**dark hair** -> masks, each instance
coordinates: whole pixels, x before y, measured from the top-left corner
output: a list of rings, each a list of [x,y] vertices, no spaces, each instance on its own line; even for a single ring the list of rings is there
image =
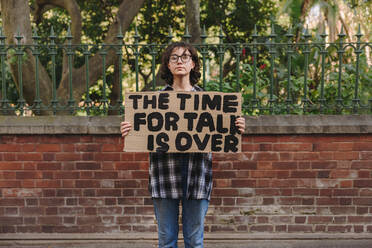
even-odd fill
[[[173,85],[173,76],[171,72],[168,67],[169,61],[170,56],[174,48],[176,48],[181,47],[186,49],[190,52],[192,60],[193,61],[195,66],[194,67],[190,72],[190,84],[193,85],[197,84],[201,76],[200,69],[200,63],[197,51],[191,44],[183,42],[174,42],[169,45],[165,50],[162,55],[162,63],[160,69],[161,74],[161,78],[165,80],[169,85]]]

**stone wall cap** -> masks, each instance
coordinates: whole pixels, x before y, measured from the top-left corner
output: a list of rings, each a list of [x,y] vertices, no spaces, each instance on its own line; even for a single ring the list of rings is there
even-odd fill
[[[245,116],[246,122],[246,129],[245,134],[341,134],[363,134],[372,133],[372,115],[265,115],[263,116]],[[122,116],[41,116],[29,117],[7,116],[0,116],[0,134],[96,134],[120,134],[120,122],[125,118]]]

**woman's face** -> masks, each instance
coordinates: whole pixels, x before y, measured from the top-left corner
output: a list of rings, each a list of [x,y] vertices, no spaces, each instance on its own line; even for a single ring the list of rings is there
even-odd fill
[[[190,51],[183,47],[175,47],[172,51],[169,59],[168,66],[168,67],[171,72],[173,76],[186,76],[190,74],[191,69],[193,69],[195,65],[191,57],[191,55]]]

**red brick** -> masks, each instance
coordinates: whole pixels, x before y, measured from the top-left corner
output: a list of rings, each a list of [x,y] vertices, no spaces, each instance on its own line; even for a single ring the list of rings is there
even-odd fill
[[[261,204],[266,205],[273,205],[275,202],[274,198],[263,198],[263,203]]]
[[[279,192],[281,196],[292,196],[293,194],[293,190],[288,188],[283,188],[285,189],[279,189]]]
[[[281,180],[271,180],[271,183],[272,187],[285,188],[289,188],[296,187],[297,185],[297,180],[291,179],[285,179]]]
[[[320,205],[339,205],[339,199],[337,198],[317,198],[317,204]]]
[[[60,170],[61,168],[61,163],[49,162],[43,162],[41,163],[37,163],[37,170]]]
[[[79,172],[75,171],[59,171],[54,173],[54,178],[57,179],[78,179],[79,177]]]
[[[294,153],[294,158],[292,159],[297,160],[318,160],[319,158],[319,153],[313,152],[296,152],[298,153]]]
[[[286,197],[284,198],[282,197],[277,199],[278,204],[283,205],[301,205],[302,201],[303,200],[299,197]]]
[[[343,188],[351,188],[353,184],[353,181],[351,180],[344,180],[340,181],[340,187]]]
[[[81,188],[99,188],[100,186],[100,185],[99,181],[89,180],[76,180],[75,183],[76,187]]]
[[[274,169],[281,170],[293,170],[297,169],[297,162],[273,162],[272,164],[272,168]]]
[[[40,179],[42,178],[42,174],[41,172],[31,171],[17,171],[16,174],[16,178],[19,179]]]
[[[272,151],[272,144],[259,144],[259,151]]]
[[[222,188],[231,187],[231,179],[215,179],[213,184],[217,186],[215,187]]]
[[[76,169],[81,170],[96,170],[101,169],[100,163],[90,162],[77,162],[76,165]]]
[[[225,188],[217,188],[213,189],[213,196],[219,196],[217,197],[223,196],[227,196],[236,195],[240,194],[238,193],[238,189],[228,188],[229,189]]]
[[[75,144],[63,144],[61,145],[62,149],[62,152],[75,152]]]
[[[139,206],[135,207],[135,213],[138,215],[153,215],[154,213],[153,206],[148,206],[140,207],[142,206]]]
[[[256,183],[256,181],[254,180],[247,180],[233,179],[232,182],[232,187],[236,188],[243,187],[255,187]]]
[[[355,214],[355,207],[330,207],[330,209],[329,209],[332,214],[337,215],[346,215]]]
[[[368,214],[368,207],[357,207],[356,213],[357,215],[361,215]]]
[[[356,189],[333,189],[333,195],[336,196],[358,196],[358,191],[360,190]]]
[[[309,161],[299,161],[298,164],[298,169],[301,170],[307,170],[311,169],[311,162]]]
[[[115,169],[118,170],[139,170],[140,168],[140,164],[137,162],[115,162]]]
[[[80,160],[80,154],[78,153],[57,153],[56,156],[56,161],[75,161]]]
[[[339,150],[339,145],[337,143],[325,142],[323,143],[315,143],[314,146],[314,151],[335,151]]]
[[[350,225],[346,225],[348,226],[328,226],[328,232],[335,232],[339,233],[350,232],[352,228],[352,226]]]
[[[334,155],[334,159],[337,160],[354,160],[359,159],[359,152],[335,152]]]
[[[65,202],[64,199],[58,198],[41,198],[40,201],[39,200],[41,206],[60,206],[64,205]]]
[[[97,192],[97,196],[121,196],[121,191],[122,193],[121,189],[98,189]]]
[[[17,159],[16,154],[17,153],[12,153],[6,152],[8,153],[4,153],[3,156],[3,160],[6,161],[19,161],[19,159]]]
[[[319,155],[320,160],[333,160],[334,158],[334,152],[325,152],[321,151],[320,150]]]
[[[279,155],[280,161],[289,161],[293,160],[293,153],[291,152],[280,152]]]
[[[372,199],[371,197],[369,198],[353,198],[353,201],[354,205],[365,205],[372,206]]]
[[[61,181],[59,180],[43,180],[41,181],[37,181],[36,183],[36,187],[45,188],[57,188],[61,187]]]
[[[120,155],[122,154],[118,153],[111,152],[109,153],[95,153],[94,158],[97,161],[119,161],[121,160]]]
[[[264,136],[253,136],[253,143],[264,143],[262,142],[270,143],[274,143],[278,142],[278,137],[276,136],[262,135]]]
[[[0,206],[8,206],[12,207],[17,206],[24,206],[25,204],[25,203],[24,199],[10,198],[0,198]]]
[[[21,170],[22,168],[22,163],[18,162],[1,162],[0,160],[0,170]]]
[[[253,160],[258,161],[278,161],[279,159],[279,153],[275,152],[254,152],[252,161]]]
[[[293,178],[315,178],[317,174],[315,171],[292,171],[291,176]]]
[[[288,232],[312,232],[312,226],[310,225],[288,225]]]
[[[372,222],[372,216],[348,216],[348,222],[351,223],[364,223],[368,224]]]
[[[334,223],[337,224],[345,224],[346,222],[346,216],[334,216]]]
[[[360,159],[363,160],[372,160],[372,151],[368,151],[364,152],[360,152]]]
[[[274,144],[273,146],[273,150],[276,151],[312,151],[312,144],[310,143],[298,143],[290,144],[281,143],[277,144]]]
[[[42,153],[20,153],[18,154],[17,155],[17,160],[20,161],[41,161],[43,160]]]
[[[371,161],[352,161],[351,168],[352,169],[372,169],[372,165]]]
[[[0,223],[3,225],[18,225],[23,224],[23,218],[21,217],[6,217],[8,216],[4,217],[0,216]]]
[[[0,188],[17,188],[21,187],[21,181],[11,180],[0,180]]]
[[[17,144],[0,144],[0,152],[16,152],[20,151],[20,146]]]
[[[309,216],[308,219],[308,223],[311,224],[323,224],[332,223],[333,217],[331,216]]]
[[[337,162],[335,161],[312,161],[311,164],[311,168],[314,169],[332,169],[337,168]]]
[[[260,149],[260,148],[259,144],[244,144],[243,142],[242,147],[242,151],[259,151]]]
[[[114,144],[104,144],[104,145],[98,144],[76,144],[75,146],[75,150],[78,152],[99,152],[103,151],[101,149],[102,146],[107,145],[105,146],[112,145]]]
[[[100,223],[101,223],[101,221],[100,217],[94,216],[78,216],[77,219],[77,224],[80,225],[96,225]]]
[[[272,225],[254,225],[250,227],[250,231],[253,232],[273,232],[274,229]]]
[[[229,179],[234,178],[236,177],[236,171],[231,171],[226,170],[222,171],[214,171],[213,174],[213,178],[218,179]],[[141,172],[141,171],[138,173],[143,173],[142,175],[140,174],[140,177],[139,177],[135,175],[139,172],[137,171],[135,171],[132,173],[134,178],[142,178],[142,176],[146,176],[143,178],[147,178],[148,176],[148,172],[143,171]],[[239,172],[241,171],[237,172],[237,173],[241,173]]]
[[[94,172],[94,178],[101,179],[117,179],[118,177],[118,172],[112,171],[114,172]]]
[[[372,151],[372,142],[355,142],[353,146],[353,150],[356,151]]]
[[[61,150],[61,145],[59,144],[37,144],[36,147],[36,152],[60,152]]]
[[[358,178],[370,178],[371,172],[370,170],[362,170],[358,171]]]
[[[330,178],[352,178],[353,176],[353,172],[349,170],[332,170],[330,174]]]
[[[305,216],[296,216],[295,219],[295,223],[300,224],[302,224],[306,222],[307,217]]]
[[[271,170],[272,168],[272,162],[270,161],[271,162],[265,161],[258,161],[257,164],[257,169],[262,170]]]
[[[356,233],[360,233],[364,232],[364,226],[362,226],[354,225],[354,232]]]
[[[258,188],[255,190],[256,194],[256,195],[263,196],[276,196],[280,195],[279,192],[279,190],[277,189],[269,188],[271,189],[264,188],[262,189]]]
[[[103,144],[101,150],[102,148],[102,152],[122,152],[123,148],[117,144]]]
[[[237,170],[243,169],[244,170],[253,170],[257,169],[257,162],[253,161],[235,161],[237,162],[233,162],[233,168]]]
[[[2,177],[3,179],[7,179],[11,180],[12,179],[16,179],[16,172],[12,171],[6,171],[2,172]]]
[[[261,171],[252,171],[251,173],[251,177],[256,178],[272,178],[276,177],[276,175],[275,171],[259,170]]]
[[[360,189],[360,196],[372,196],[372,189]]]
[[[354,180],[354,187],[363,188],[368,188],[372,187],[372,179],[368,180]]]
[[[140,152],[136,152],[138,153],[134,153],[134,161],[149,161],[149,153],[145,152],[147,153],[143,152],[144,153]]]
[[[319,196],[319,189],[312,189],[306,188],[308,189],[294,189],[293,195],[294,193],[294,195],[298,195],[315,196]]]
[[[329,178],[330,172],[331,171],[318,171],[317,173],[317,177],[320,178]]]

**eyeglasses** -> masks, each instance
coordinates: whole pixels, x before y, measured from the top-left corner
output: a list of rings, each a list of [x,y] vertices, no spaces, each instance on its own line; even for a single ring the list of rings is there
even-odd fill
[[[169,61],[172,63],[177,63],[179,58],[181,58],[181,61],[184,63],[186,63],[190,61],[191,55],[189,54],[183,54],[179,56],[180,55],[173,54],[171,55],[170,56]]]

